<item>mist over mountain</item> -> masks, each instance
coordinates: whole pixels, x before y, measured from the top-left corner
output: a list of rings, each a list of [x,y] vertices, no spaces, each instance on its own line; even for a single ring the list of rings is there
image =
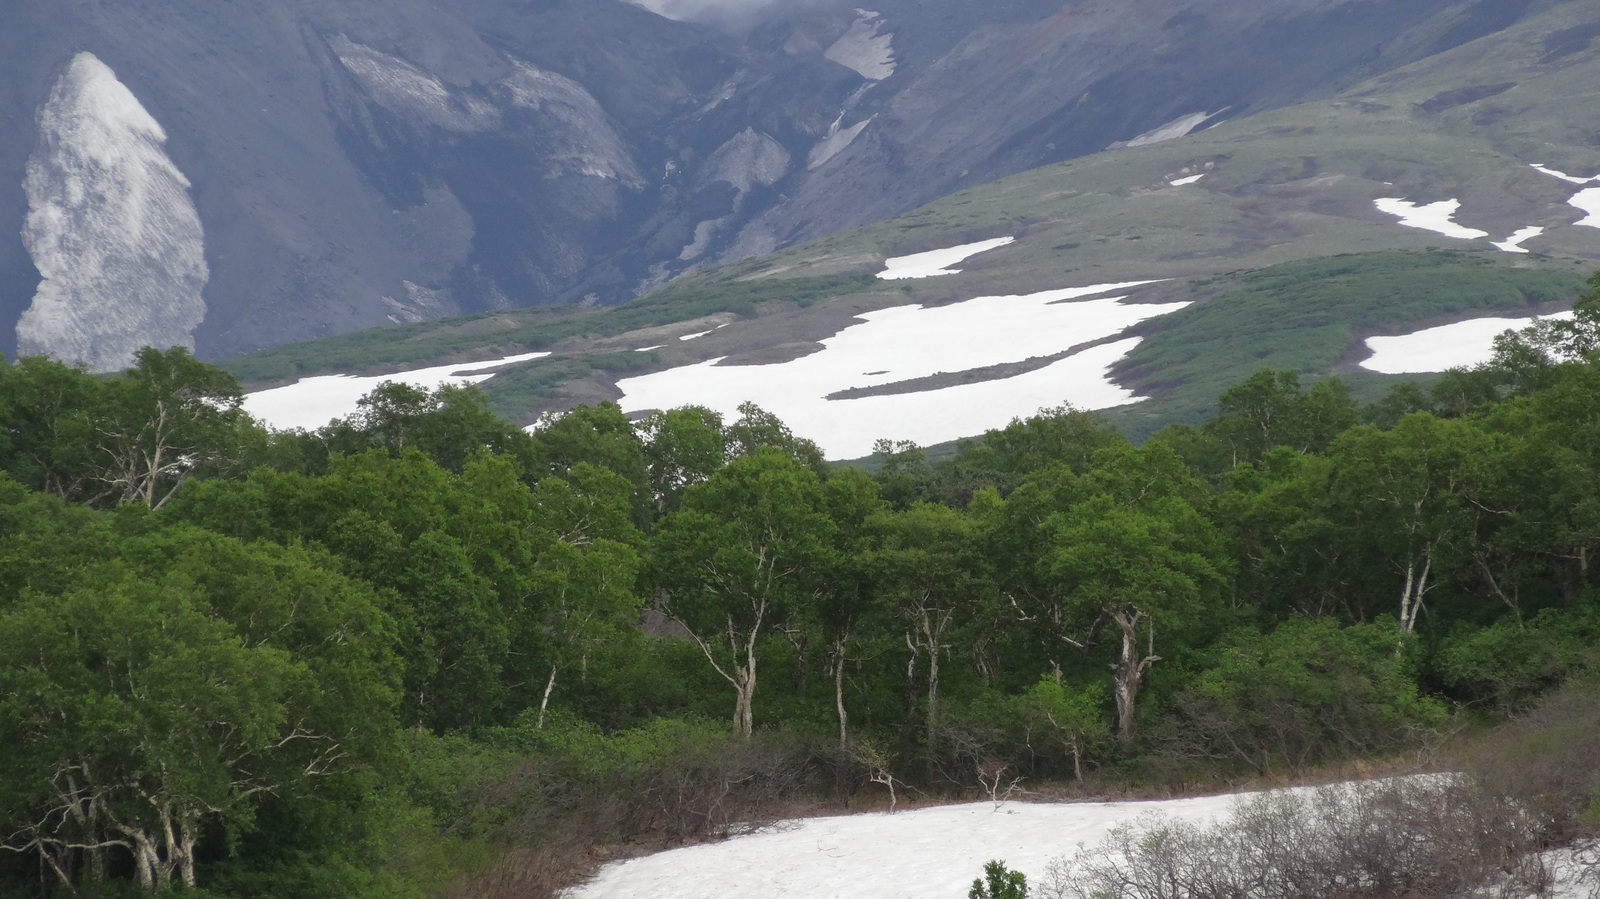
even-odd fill
[[[565,303],[618,304],[680,275],[887,218],[962,188],[1117,145],[1147,144],[1267,109],[1312,100],[1500,30],[1561,4],[1552,0],[1154,0],[1150,2],[890,0],[859,9],[845,2],[708,4],[659,0],[648,9],[622,0],[293,0],[268,6],[175,0],[60,3],[23,0],[0,46],[0,284],[0,351],[47,352],[111,371],[141,343],[190,345],[205,359],[378,325],[502,308]]]

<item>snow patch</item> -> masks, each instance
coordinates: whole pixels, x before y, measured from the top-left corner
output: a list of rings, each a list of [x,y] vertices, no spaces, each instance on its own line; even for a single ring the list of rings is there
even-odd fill
[[[1460,201],[1455,199],[1444,200],[1429,204],[1416,204],[1401,198],[1382,198],[1373,201],[1378,210],[1400,218],[1400,225],[1430,231],[1449,237],[1461,239],[1475,239],[1489,236],[1487,232],[1462,226],[1452,220],[1460,205]]]
[[[1578,226],[1600,228],[1600,188],[1589,188],[1579,192],[1567,201],[1570,205],[1586,213],[1586,217],[1574,224]]]
[[[706,336],[718,330],[727,326],[726,322],[706,331],[698,332],[678,337],[679,341],[687,341]]]
[[[1532,168],[1544,174],[1575,184],[1582,185],[1594,183],[1600,180],[1600,176],[1592,177],[1578,177],[1555,170],[1541,164],[1530,164]]]
[[[1227,819],[1237,804],[1259,794],[1246,793],[1157,801],[1054,803],[971,803],[902,811],[805,819],[765,832],[609,864],[592,880],[562,894],[567,899],[742,899],[780,897],[791,899],[833,899],[846,896],[876,899],[959,899],[989,860],[1003,860],[1008,868],[1022,871],[1030,884],[1042,884],[1051,861],[1072,855],[1078,847],[1098,848],[1115,826],[1133,824],[1145,816],[1202,826]],[[1542,854],[1551,871],[1550,899],[1578,899],[1595,895],[1572,848]]]
[[[1535,226],[1520,229],[1504,241],[1492,244],[1497,248],[1505,252],[1520,253],[1529,253],[1530,251],[1520,245],[1525,242],[1543,234],[1545,230],[1543,227]]]
[[[1170,186],[1184,186],[1195,183],[1205,177],[1205,173],[1201,173],[1172,180],[1169,182]]]
[[[817,441],[829,458],[852,458],[869,453],[875,440],[882,437],[932,444],[1004,426],[1013,418],[1066,402],[1085,408],[1105,408],[1138,400],[1133,393],[1109,381],[1109,368],[1136,346],[1140,338],[1129,338],[1084,349],[1037,369],[1011,377],[918,392],[832,400],[825,397],[844,390],[882,386],[948,372],[957,372],[1049,356],[1117,335],[1140,321],[1185,307],[1186,303],[1126,304],[1123,297],[1083,299],[1151,282],[1133,282],[1049,291],[1023,296],[990,296],[939,307],[901,306],[860,314],[862,321],[821,342],[824,350],[784,363],[751,366],[719,365],[720,358],[618,381],[623,411],[634,412],[700,403],[732,417],[742,402],[753,401],[782,418],[796,433]]]
[[[163,150],[167,134],[112,70],[93,55],[84,51],[73,59],[38,113],[39,145],[26,164],[23,187],[30,203],[21,238],[42,278],[31,304],[18,321],[16,331],[19,354],[47,354],[68,362],[81,362],[97,373],[127,368],[139,347],[194,346],[192,334],[207,314],[203,291],[209,277],[200,219],[189,192],[191,184]]]
[[[404,383],[431,390],[444,385],[462,385],[479,383],[493,377],[495,368],[549,356],[549,352],[533,352],[480,362],[443,365],[384,375],[361,377],[342,375],[319,376],[302,379],[293,384],[251,393],[244,396],[243,409],[269,426],[281,430],[298,428],[313,430],[357,411],[360,399],[385,382]]]
[[[705,18],[710,13],[718,11],[736,10],[744,12],[752,12],[773,4],[777,0],[626,0],[634,4],[666,18],[681,21],[689,21]]]
[[[817,169],[846,149],[876,116],[872,116],[847,128],[840,129],[838,120],[833,124],[828,135],[819,142],[809,153],[807,163],[807,171]]]
[[[1534,319],[1530,317],[1511,318],[1485,317],[1425,329],[1399,336],[1369,338],[1364,342],[1373,355],[1359,364],[1361,368],[1385,374],[1409,374],[1439,372],[1458,367],[1468,367],[1489,361],[1493,354],[1493,340],[1506,330],[1520,330],[1530,325]],[[1570,319],[1573,313],[1567,312],[1545,317],[1552,319]]]
[[[886,258],[884,271],[877,273],[876,278],[887,280],[917,279],[960,273],[960,269],[947,268],[977,254],[1012,243],[1016,238],[1008,236],[978,242],[898,257]]]
[[[1600,228],[1600,188],[1589,188],[1579,192],[1567,201],[1572,206],[1586,213],[1586,217],[1574,224],[1578,226]],[[1531,167],[1543,173],[1574,184],[1582,185],[1600,183],[1600,176],[1584,178],[1567,174],[1539,164],[1532,164]]]
[[[1207,112],[1195,112],[1178,118],[1126,141],[1112,143],[1107,149],[1133,148],[1147,146],[1183,137],[1190,133],[1201,124],[1216,114]]]
[[[828,59],[850,68],[869,81],[880,81],[892,76],[896,67],[892,44],[892,34],[879,34],[884,23],[878,12],[856,8],[858,17],[847,32],[826,49],[824,56]]]

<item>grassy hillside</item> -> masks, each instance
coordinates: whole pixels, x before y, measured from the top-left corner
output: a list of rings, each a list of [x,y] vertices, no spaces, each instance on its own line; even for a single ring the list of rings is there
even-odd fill
[[[1396,251],[1318,259],[1194,282],[1195,290],[1222,287],[1220,295],[1150,323],[1159,327],[1116,368],[1118,379],[1137,386],[1152,400],[1117,410],[1116,419],[1130,432],[1142,435],[1173,421],[1197,422],[1211,413],[1216,395],[1261,367],[1295,370],[1312,376],[1333,373],[1350,376],[1358,392],[1376,393],[1396,379],[1358,370],[1354,365],[1365,356],[1364,337],[1490,311],[1532,315],[1571,301],[1582,286],[1582,277],[1573,266],[1512,267],[1491,254],[1456,251],[1412,252]]]
[[[865,288],[873,282],[869,276],[828,275],[759,282],[737,282],[724,273],[687,277],[630,304],[613,307],[565,306],[507,310],[367,330],[325,339],[289,344],[224,361],[221,365],[245,382],[275,381],[326,373],[397,368],[424,361],[488,358],[522,348],[545,349],[573,337],[615,334],[723,313],[750,315],[763,303],[777,301],[807,306],[822,298]]]

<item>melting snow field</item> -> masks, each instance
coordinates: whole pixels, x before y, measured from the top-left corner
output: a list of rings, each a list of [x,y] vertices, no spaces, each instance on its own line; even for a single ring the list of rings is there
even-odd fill
[[[1600,178],[1594,178],[1573,176],[1550,168],[1541,164],[1531,164],[1531,167],[1544,174],[1575,184],[1583,185],[1593,183]]]
[[[1579,192],[1568,201],[1570,205],[1586,213],[1586,217],[1574,224],[1580,226],[1600,228],[1600,188],[1589,188]]]
[[[1586,217],[1574,224],[1581,226],[1600,228],[1600,188],[1589,188],[1578,192],[1567,202],[1572,206],[1586,213]],[[1531,164],[1532,168],[1545,174],[1573,184],[1582,185],[1600,183],[1600,176],[1586,178],[1571,175],[1552,169],[1540,164]]]
[[[271,427],[281,430],[298,428],[313,430],[357,411],[359,400],[382,383],[392,381],[433,389],[445,385],[461,385],[478,383],[494,376],[489,369],[548,356],[548,352],[536,352],[479,362],[453,364],[378,376],[362,377],[335,375],[305,378],[293,384],[245,395],[243,406],[245,410]]]
[[[829,458],[854,458],[870,453],[876,438],[911,440],[925,445],[977,434],[1062,402],[1093,410],[1133,402],[1138,397],[1108,379],[1109,368],[1138,345],[1137,337],[1097,345],[1020,375],[918,392],[829,400],[827,395],[852,388],[871,388],[947,372],[958,372],[1056,354],[1078,345],[1112,337],[1141,321],[1182,308],[1188,303],[1124,304],[1121,297],[1082,299],[1151,282],[1136,282],[1050,291],[1023,296],[982,297],[941,307],[901,306],[861,314],[864,321],[822,341],[824,350],[781,364],[721,367],[719,359],[618,381],[625,413],[695,404],[707,406],[732,419],[739,404],[751,400],[781,418],[797,434],[817,441]]]
[[[1202,173],[1174,179],[1168,183],[1172,186],[1184,186],[1196,183],[1206,176]]]
[[[1385,374],[1406,374],[1440,372],[1455,367],[1467,367],[1488,361],[1491,357],[1495,337],[1507,330],[1520,330],[1532,323],[1533,318],[1509,318],[1492,317],[1473,319],[1421,330],[1406,335],[1368,338],[1366,344],[1373,355],[1359,364],[1361,368]],[[1572,314],[1568,312],[1544,317],[1555,319],[1570,319]]]
[[[684,848],[606,866],[593,881],[564,893],[565,899],[917,899],[962,899],[987,860],[998,859],[1027,876],[1030,884],[1041,883],[1051,860],[1072,854],[1080,844],[1095,847],[1112,828],[1149,813],[1199,823],[1226,818],[1238,796],[1224,795],[1167,801],[1098,803],[979,803],[928,808],[894,814],[878,813],[800,820],[788,829]],[[1577,880],[1564,850],[1548,854],[1558,879],[1550,899],[1574,899],[1589,894]]]
[[[888,813],[805,819],[791,829],[737,838],[720,843],[689,847],[607,866],[593,882],[568,892],[567,899],[846,899],[962,899],[987,860],[999,859],[1038,883],[1051,859],[1072,853],[1078,844],[1096,845],[1112,827],[1148,811],[1196,822],[1225,816],[1234,801],[1230,795],[1171,801],[1104,803],[1006,803],[997,808],[988,802]]]
[[[1525,253],[1531,252],[1520,245],[1526,241],[1542,235],[1545,231],[1544,227],[1534,226],[1521,229],[1516,232],[1504,242],[1497,242],[1492,245],[1504,252]]]
[[[1429,204],[1421,205],[1399,198],[1382,198],[1374,201],[1376,208],[1385,213],[1399,217],[1401,225],[1430,231],[1449,237],[1461,239],[1474,239],[1488,236],[1488,232],[1464,227],[1454,222],[1452,218],[1461,205],[1457,199],[1444,200]]]
[[[1012,243],[1016,239],[1010,236],[898,257],[891,257],[885,260],[885,270],[877,274],[877,278],[887,280],[916,279],[960,273],[961,269],[947,268],[974,255]]]

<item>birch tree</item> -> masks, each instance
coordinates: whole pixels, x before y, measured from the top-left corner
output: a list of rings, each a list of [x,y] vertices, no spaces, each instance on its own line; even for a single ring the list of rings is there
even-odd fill
[[[686,629],[717,673],[735,690],[733,726],[745,736],[754,730],[753,702],[758,682],[759,650],[762,638],[781,622],[806,611],[819,592],[814,580],[826,555],[832,527],[825,512],[818,480],[811,470],[778,448],[762,446],[728,464],[704,483],[684,491],[682,508],[658,522],[652,541],[651,583],[655,586],[660,609]]]
[[[235,830],[250,822],[250,797],[279,788],[271,755],[299,741],[320,741],[319,735],[295,725],[285,700],[305,671],[281,650],[266,646],[245,646],[226,624],[208,616],[189,598],[144,581],[116,589],[33,599],[0,619],[0,736],[7,819],[23,825],[0,838],[0,848],[37,855],[65,887],[74,888],[81,868],[103,874],[112,851],[129,858],[140,885],[150,891],[196,883],[196,845],[205,822],[213,817]],[[325,742],[303,772],[309,776],[326,771],[338,758],[337,745]]]
[[[585,463],[577,464],[567,479],[547,478],[537,485],[533,494],[532,542],[535,561],[529,575],[530,609],[533,625],[542,640],[547,669],[535,727],[542,729],[559,674],[565,669],[584,666],[596,648],[637,623],[642,600],[634,589],[641,562],[636,548],[643,539],[629,519],[631,484],[618,475]]]
[[[874,480],[858,469],[842,469],[830,477],[824,486],[827,511],[833,523],[833,541],[831,557],[823,573],[816,611],[826,648],[841,746],[849,744],[848,715],[844,692],[845,670],[863,627],[883,614],[883,608],[873,584],[869,522],[886,508]]]
[[[309,550],[243,543],[181,525],[172,525],[124,540],[113,559],[87,559],[74,588],[58,593],[25,592],[0,615],[0,772],[0,848],[32,855],[65,887],[123,868],[149,891],[196,882],[197,847],[205,836],[222,832],[231,838],[252,829],[258,800],[269,794],[288,800],[322,796],[378,763],[395,728],[394,635],[370,590],[338,573],[333,559]]]
[[[249,427],[249,417],[241,410],[242,392],[232,374],[195,360],[184,348],[176,347],[164,352],[149,348],[138,351],[134,368],[108,383],[95,421],[100,493],[90,501],[111,500],[121,503],[139,503],[153,509],[163,506],[188,479],[208,466],[225,463],[241,429]]]
[[[940,712],[940,669],[960,631],[995,594],[991,570],[981,551],[979,524],[972,516],[942,505],[918,502],[905,511],[875,515],[869,525],[874,535],[871,563],[874,572],[875,588],[898,613],[910,659],[908,666],[908,686],[914,685],[920,658],[925,694],[920,700],[923,729],[930,744],[936,739]]]
[[[1093,467],[1081,476],[1060,465],[1038,471],[999,509],[992,498],[979,506],[995,517],[996,547],[1010,557],[1014,574],[1008,581],[1009,599],[1022,620],[1038,623],[1058,643],[1084,652],[1094,647],[1108,629],[1117,642],[1112,670],[1119,738],[1128,743],[1135,734],[1138,695],[1147,670],[1162,658],[1156,651],[1157,632],[1191,621],[1219,598],[1226,566],[1222,536],[1200,508],[1209,494],[1168,447],[1157,445],[1141,449],[1114,447],[1096,455]]]
[[[1439,419],[1428,413],[1417,413],[1401,419],[1391,431],[1360,427],[1344,434],[1330,450],[1329,501],[1345,534],[1358,535],[1389,571],[1389,588],[1397,595],[1393,605],[1401,631],[1411,632],[1428,606],[1428,598],[1466,547],[1472,528],[1472,514],[1467,495],[1474,490],[1470,457],[1488,452],[1486,435],[1469,421]]]

